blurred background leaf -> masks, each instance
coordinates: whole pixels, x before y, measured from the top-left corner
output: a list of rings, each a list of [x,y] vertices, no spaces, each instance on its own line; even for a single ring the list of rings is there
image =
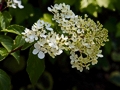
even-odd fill
[[[10,78],[7,74],[7,73],[0,69],[0,90],[10,90],[11,89],[11,85]]]
[[[7,50],[8,49],[6,49],[2,47],[0,47],[0,61],[4,60],[8,55],[9,54]]]
[[[2,13],[0,11],[0,24],[2,29],[4,29],[9,26],[10,23],[12,19],[12,17],[9,12],[6,11]]]
[[[120,72],[119,71],[115,71],[111,73],[109,77],[110,82],[111,82],[116,85],[119,86],[120,86]]]
[[[25,63],[26,65],[25,60],[25,59],[22,55],[20,58],[19,63],[14,59],[16,58],[13,58],[12,56],[8,58],[7,57],[3,64],[4,67],[12,73],[14,74],[24,69],[25,67]]]

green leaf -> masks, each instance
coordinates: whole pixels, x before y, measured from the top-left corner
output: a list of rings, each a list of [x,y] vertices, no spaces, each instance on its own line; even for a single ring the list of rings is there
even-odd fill
[[[109,20],[105,20],[104,28],[108,29],[108,32],[112,34],[113,34],[117,31],[115,31],[116,29],[116,25],[115,27],[117,20],[118,19],[112,16],[111,16],[107,19]]]
[[[109,61],[105,58],[100,60],[103,60],[101,61],[101,65],[104,71],[109,71],[110,69],[110,65]]]
[[[21,33],[26,29],[22,26],[18,25],[11,25],[5,29],[1,30],[3,32],[7,32],[16,34],[21,35]]]
[[[97,4],[96,0],[87,0],[89,1],[85,0],[81,0],[80,3],[80,9],[79,7],[80,11],[84,12],[82,11],[87,12],[95,17],[97,17],[99,12],[101,12],[101,9]]]
[[[55,23],[53,22],[52,17],[54,17],[50,14],[46,13],[45,12],[42,18],[40,18],[40,19],[50,23],[53,27]]]
[[[118,86],[120,86],[120,72],[119,71],[115,71],[111,73],[109,79],[109,81]]]
[[[10,55],[8,59],[7,57],[3,63],[3,67],[6,68],[6,69],[14,74],[18,72],[23,70],[24,69],[26,65],[26,61],[24,57],[25,56],[21,56],[20,58],[20,62],[18,63],[15,59],[15,58],[11,56]]]
[[[6,11],[2,13],[0,11],[0,25],[3,30],[4,28],[5,30],[6,26],[7,28],[10,23],[12,19],[11,14],[10,16],[9,12],[6,12]]]
[[[118,24],[117,22],[116,28],[117,26],[116,37],[120,37],[120,22]]]
[[[26,69],[30,79],[31,82],[34,86],[36,84],[39,78],[42,74],[45,68],[44,60],[40,60],[37,56],[38,55],[34,55],[32,54],[33,48],[32,46],[29,53],[29,57],[27,63],[27,69]]]
[[[12,53],[11,54],[17,61],[19,64],[20,60],[20,50],[18,50]]]
[[[96,0],[98,5],[101,7],[105,7],[106,8],[114,11],[115,9],[115,5],[114,5],[116,2],[116,0]]]
[[[101,68],[105,71],[109,71],[111,67],[110,66],[109,60],[106,58],[105,59],[105,55],[104,58],[100,58],[98,59],[98,63],[95,65],[93,66],[92,64],[90,67],[94,67],[95,66],[96,68],[101,69]]]
[[[12,17],[9,12],[5,11],[4,13],[3,11],[3,16],[9,21],[7,22],[11,22],[12,18]]]
[[[119,5],[120,1],[118,0],[116,0],[116,2],[114,4],[116,8],[116,10],[120,11],[120,6]]]
[[[9,53],[12,49],[13,42],[12,38],[9,37],[4,35],[0,35],[0,41],[1,43],[7,50]]]
[[[16,24],[20,24],[24,22],[23,21],[30,18],[30,14],[34,13],[33,8],[33,6],[31,4],[27,3],[28,4],[24,4],[24,9],[15,8],[17,9],[10,8],[9,10],[12,15],[13,16],[14,16]],[[25,3],[27,2],[26,0]]]
[[[40,80],[39,80],[37,84],[37,88],[40,90],[52,90],[53,86],[53,79],[51,73],[50,73],[46,71],[44,71],[43,75],[42,75]],[[46,84],[47,82],[47,86]],[[73,90],[73,89],[72,88],[72,90]]]
[[[28,1],[29,0],[22,0],[22,1],[25,5]]]
[[[111,56],[113,61],[120,62],[120,53],[118,53],[114,51],[114,53],[113,51]]]
[[[25,41],[22,37],[22,35],[18,35],[18,37],[17,35],[14,41],[13,50],[20,48],[21,48],[22,45],[24,45]]]
[[[7,50],[5,48],[1,47],[0,48],[0,61],[4,60],[8,55],[9,54]]]
[[[21,51],[22,50],[26,50],[27,49],[35,43],[25,43],[22,47]]]
[[[20,52],[17,50],[15,50],[16,48],[13,50],[13,41],[10,37],[2,35],[0,35],[0,41],[1,43],[7,50],[17,61],[19,64],[20,56]],[[21,45],[21,44],[20,43],[20,45]]]
[[[9,76],[5,73],[7,72],[4,72],[4,71],[0,69],[0,90],[10,90],[10,88],[11,84]]]
[[[63,3],[67,4],[72,5],[77,1],[75,0],[54,0],[54,2],[60,4],[58,3]]]
[[[106,42],[104,48],[105,48],[105,52],[108,54],[110,54],[112,50],[112,43],[110,39],[109,38],[109,42]]]
[[[98,11],[99,13],[100,9],[99,7],[95,8],[97,6],[93,4],[92,4],[88,5],[88,7],[86,9],[86,11],[95,17],[99,16],[98,15]]]
[[[93,3],[93,1],[92,0],[86,1],[88,0],[81,0],[80,3],[80,9],[87,8],[89,4]]]
[[[103,7],[107,8],[109,6],[110,2],[110,0],[96,0],[98,5],[101,7],[103,6]]]

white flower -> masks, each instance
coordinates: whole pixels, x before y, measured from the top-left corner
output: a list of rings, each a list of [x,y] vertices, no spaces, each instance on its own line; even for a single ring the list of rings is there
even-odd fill
[[[56,51],[56,55],[61,55],[59,54],[63,53],[63,50],[59,49],[57,53]]]
[[[103,57],[102,53],[101,55],[102,51],[103,50],[99,50],[99,51],[97,55],[99,57]]]
[[[21,4],[21,0],[8,0],[7,3],[7,5],[8,7],[17,8],[17,6],[21,9],[25,7]]]
[[[36,54],[34,55],[38,54],[38,56],[41,60],[42,59],[45,57],[45,54],[42,50],[41,52],[41,48],[39,44],[37,43],[34,44],[35,49],[33,50],[33,54]]]
[[[32,32],[31,35],[28,36],[28,37],[30,40],[30,42],[34,42],[34,40],[38,40],[38,36],[34,33],[36,32]]]
[[[24,31],[26,31],[21,33],[25,36],[22,37],[25,38],[25,41],[31,43],[35,41],[36,40],[38,40],[38,38],[37,34],[33,31],[26,28],[25,29]]]
[[[47,42],[45,38],[41,38],[43,39],[38,39],[40,40],[36,42],[40,45],[39,46],[45,47],[44,46]]]
[[[30,32],[30,30],[26,28],[25,29],[24,31],[26,31],[21,33],[24,35]]]
[[[38,20],[37,22],[33,24],[32,29],[34,31],[38,31],[39,29],[43,29],[44,27],[45,22],[42,20]]]
[[[52,31],[54,29],[50,28],[51,24],[47,23],[45,23],[45,26],[47,30]]]
[[[98,63],[98,61],[96,60],[92,60],[92,65],[94,65]]]
[[[38,56],[40,59],[44,59],[45,55],[42,51],[37,51],[39,50],[35,49],[33,50],[33,54],[37,54],[38,52]]]
[[[18,6],[20,9],[25,8],[23,7],[25,6],[21,5],[21,1],[19,0],[12,0],[17,4],[18,4]],[[15,2],[15,1],[16,1],[17,2]]]
[[[48,11],[52,11],[50,7],[48,7]]]
[[[13,3],[11,6],[11,7],[16,8],[16,4]]]
[[[98,57],[103,57],[103,55],[101,54],[97,54]]]
[[[7,5],[8,7],[17,8],[17,6],[21,9],[25,7],[21,4],[21,0],[7,0]]]
[[[53,48],[58,49],[58,45],[57,44],[58,42],[56,40],[56,33],[52,32],[48,35],[51,35],[47,37],[49,37],[47,41],[48,45]]]
[[[42,20],[38,20],[37,22],[33,24],[32,29],[33,30],[30,30],[26,28],[25,29],[23,33],[22,31],[23,36],[25,39],[25,41],[31,43],[40,39],[41,38],[46,38],[47,37],[46,33],[47,35],[47,31],[45,30],[49,30],[50,32],[54,30],[50,27],[51,25],[49,23],[45,22]]]
[[[40,29],[44,27],[45,22],[42,20],[38,20],[36,24],[37,28]]]

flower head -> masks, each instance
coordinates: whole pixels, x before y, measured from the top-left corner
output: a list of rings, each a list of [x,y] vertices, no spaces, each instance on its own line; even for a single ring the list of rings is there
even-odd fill
[[[54,57],[61,54],[65,48],[64,46],[65,46],[64,44],[68,45],[67,44],[67,38],[68,40],[67,36],[62,35],[64,34],[60,35],[53,31],[53,29],[49,26],[51,26],[50,24],[41,20],[38,20],[37,22],[33,24],[32,29],[33,30],[30,30],[26,28],[22,34],[23,36],[24,39],[25,37],[25,41],[31,43],[35,41],[37,41],[34,45],[35,50],[34,48],[33,53],[34,54],[38,54],[38,56],[41,60],[42,59],[45,57],[45,53],[48,53],[51,57],[55,58]]]
[[[101,46],[104,46],[104,42],[108,41],[107,36],[108,38],[108,31],[102,27],[102,25],[98,22],[96,23],[85,15],[85,17],[83,18],[80,16],[74,14],[72,10],[70,10],[70,6],[63,3],[64,4],[55,4],[54,6],[48,7],[48,10],[54,14],[52,15],[54,15],[52,20],[55,20],[58,24],[61,29],[61,31],[69,36],[67,44],[70,51],[71,56],[70,56],[72,68],[76,68],[82,72],[84,67],[89,70],[90,63],[91,64],[93,65],[98,63],[97,62],[98,57],[103,57],[102,53],[101,55],[102,50],[100,50]],[[76,54],[77,51],[78,53],[79,51],[80,55]]]
[[[51,28],[51,24],[42,20],[39,20],[35,23],[33,25],[31,29],[32,30],[30,30],[26,28],[24,32],[22,34],[25,39],[25,41],[30,43],[35,42],[34,47],[33,53],[34,55],[38,55],[38,58],[42,59],[44,58],[46,53],[48,53],[51,57],[55,58],[55,56],[59,55],[64,51],[62,50],[66,50],[70,51],[70,62],[72,66],[72,68],[75,68],[81,72],[82,72],[85,67],[88,71],[90,65],[94,65],[97,64],[98,61],[96,60],[100,57],[103,57],[102,52],[102,50],[100,50],[101,46],[104,46],[104,43],[109,40],[107,39],[108,35],[108,32],[99,22],[95,23],[92,19],[88,18],[86,14],[84,18],[78,15],[75,15],[71,9],[70,11],[70,6],[64,3],[62,4],[55,4],[54,6],[48,7],[48,10],[53,13],[54,17],[53,15],[52,21],[53,19],[57,24],[58,22],[58,27],[62,28],[61,29],[59,34],[59,31],[58,33],[53,30],[53,28]],[[15,1],[16,3],[18,2],[16,1]]]

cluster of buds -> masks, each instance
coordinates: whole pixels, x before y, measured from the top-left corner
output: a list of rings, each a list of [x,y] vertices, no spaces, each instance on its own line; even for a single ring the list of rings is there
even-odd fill
[[[38,54],[38,56],[41,60],[42,59],[45,57],[45,53],[47,53],[54,58],[56,55],[60,55],[63,51],[63,50],[67,50],[70,51],[70,57],[71,61],[70,62],[72,66],[72,68],[77,68],[81,73],[83,70],[83,68],[85,68],[89,70],[89,66],[92,64],[93,65],[97,64],[98,61],[96,60],[100,57],[103,57],[102,52],[102,50],[100,50],[101,46],[104,46],[104,42],[108,41],[107,36],[108,38],[108,31],[98,22],[96,23],[85,15],[85,16],[83,19],[81,16],[75,15],[73,11],[71,9],[70,11],[70,6],[63,3],[64,4],[55,4],[54,6],[48,7],[48,10],[53,13],[54,17],[53,15],[52,21],[53,20],[57,23],[59,28],[60,26],[62,34],[59,34],[54,31],[50,26],[50,24],[40,20],[32,26],[32,30],[26,29],[25,28],[25,32],[22,33],[24,38],[25,38],[25,41],[30,43],[36,41],[34,40],[38,41],[34,44],[35,49],[33,50],[33,54]]]

